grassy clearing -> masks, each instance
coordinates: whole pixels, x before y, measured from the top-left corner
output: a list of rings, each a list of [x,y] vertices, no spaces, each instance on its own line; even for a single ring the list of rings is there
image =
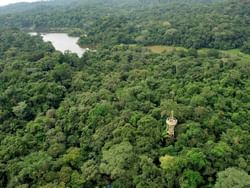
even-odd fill
[[[225,56],[229,56],[233,58],[240,58],[242,60],[246,61],[250,61],[250,55],[248,54],[243,53],[239,50],[241,49],[234,49],[230,50],[217,50]],[[203,49],[199,49],[198,52],[199,55],[206,55],[210,49],[205,48]]]
[[[211,49],[205,48],[201,48],[203,49],[198,49],[198,54],[201,56],[205,56],[209,53],[207,52]]]
[[[147,46],[146,48],[150,50],[151,50],[152,53],[163,53],[177,51],[186,51],[189,49],[182,47],[169,46],[159,45],[153,45],[151,46]],[[248,54],[243,53],[238,49],[234,49],[230,50],[217,50],[223,54],[223,55],[228,56],[235,58],[239,58],[244,61],[250,61],[250,55]],[[207,48],[203,48],[198,50],[198,54],[201,56],[205,56],[207,55],[209,50],[212,50]]]
[[[186,51],[187,49],[183,47],[166,46],[163,45],[155,45],[151,46],[147,46],[146,48],[150,50],[152,51],[150,52],[156,53],[171,52],[175,51],[179,51],[183,50]]]
[[[239,51],[241,50],[238,49],[234,49],[230,50],[225,50],[221,52],[225,54],[225,55],[229,55],[237,58],[237,57],[245,61],[250,61],[250,54],[246,54]]]

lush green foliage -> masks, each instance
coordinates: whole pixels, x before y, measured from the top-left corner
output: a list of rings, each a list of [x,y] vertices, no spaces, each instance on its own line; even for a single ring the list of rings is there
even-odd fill
[[[0,16],[0,27],[14,27],[39,30],[55,30],[79,28],[85,32],[72,32],[81,36],[80,45],[107,45],[122,44],[161,45],[175,45],[196,48],[205,48],[203,47],[222,49],[232,49],[242,47],[243,51],[249,51],[249,45],[247,41],[250,36],[250,28],[249,24],[250,14],[250,6],[249,2],[245,0],[221,1],[202,1],[197,0],[191,1],[179,0],[175,1],[171,0],[154,1],[140,0],[135,1],[129,0],[124,1],[114,0],[105,1],[96,0],[90,1],[75,1],[73,4],[67,3],[63,6],[56,7],[57,1],[53,3],[44,3],[39,6],[34,3],[32,10],[19,13],[14,13],[10,11],[10,14]]]
[[[250,138],[250,80],[249,5],[248,0],[209,1],[201,0],[128,0],[124,1],[114,0],[89,0],[61,1],[28,4],[20,4],[0,9],[0,75],[0,187],[21,188],[103,187],[110,185],[115,188],[171,188],[175,187],[188,188],[205,188],[248,187],[250,183],[250,152],[249,148]],[[64,54],[56,51],[50,43],[43,43],[41,36],[31,36],[17,29],[2,29],[6,27],[17,27],[21,29],[58,30],[66,30],[71,36],[80,36],[79,43],[83,45],[95,45],[98,52],[86,52],[82,58],[68,52]],[[173,109],[178,120],[174,138],[167,137],[165,120]],[[224,49],[234,49],[230,50],[218,50],[213,48]]]
[[[127,45],[119,45],[105,49],[99,49],[98,53],[88,52],[80,59],[74,54],[62,54],[55,52],[49,44],[43,43],[40,37],[30,37],[22,32],[6,30],[1,32],[1,46],[0,81],[0,187],[87,187],[104,186],[111,183],[113,187],[192,187],[207,187],[231,184],[231,176],[241,177],[238,183],[244,185],[249,181],[249,177],[245,174],[250,172],[249,164],[250,120],[249,108],[250,100],[249,62],[238,57],[210,50],[205,53],[198,53],[193,50],[179,51],[171,51],[159,54],[155,54],[144,48]],[[176,131],[176,139],[168,139],[165,134],[166,130],[165,122],[166,116],[173,109],[179,121]],[[230,167],[237,167],[240,172],[225,170]],[[35,45],[31,50],[25,46]],[[15,53],[11,53],[15,47]],[[219,171],[217,182],[216,178]]]
[[[229,168],[224,171],[220,172],[218,175],[218,181],[215,186],[215,188],[229,188],[236,187],[240,188],[249,187],[250,185],[250,176],[246,173],[244,171],[238,170],[234,168]]]
[[[249,40],[245,42],[242,47],[241,51],[245,53],[250,54],[250,40]]]

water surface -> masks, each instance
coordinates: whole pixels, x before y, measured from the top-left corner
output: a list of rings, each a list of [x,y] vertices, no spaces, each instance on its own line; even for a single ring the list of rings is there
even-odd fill
[[[77,37],[71,37],[66,33],[42,33],[41,36],[42,36],[44,41],[47,42],[51,42],[55,48],[55,49],[64,53],[65,51],[69,51],[75,53],[80,57],[88,50],[90,49],[86,48],[81,48],[77,43],[77,42],[79,38]],[[33,36],[38,34],[33,32],[28,34],[32,35]]]

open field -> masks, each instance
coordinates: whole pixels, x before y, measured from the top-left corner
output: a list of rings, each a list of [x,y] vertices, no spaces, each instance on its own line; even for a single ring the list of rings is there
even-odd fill
[[[154,53],[159,53],[168,52],[179,51],[183,50],[186,51],[187,49],[183,47],[168,46],[160,45],[155,45],[151,46],[147,46],[146,48],[150,50]]]
[[[151,46],[147,46],[146,48],[150,50],[154,53],[161,53],[177,51],[186,51],[189,49],[182,47],[169,46],[159,45],[155,45]],[[250,55],[241,52],[240,49],[234,49],[230,50],[217,50],[224,55],[229,56],[236,58],[239,58],[245,61],[250,61]],[[204,48],[202,49],[198,49],[198,54],[202,56],[203,55],[207,55],[207,54],[210,49],[208,48]]]

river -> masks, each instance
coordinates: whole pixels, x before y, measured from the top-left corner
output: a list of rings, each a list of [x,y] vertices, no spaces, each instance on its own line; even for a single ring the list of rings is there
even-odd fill
[[[79,38],[77,37],[71,37],[66,33],[42,33],[40,34],[45,42],[51,42],[55,48],[57,50],[62,52],[63,53],[66,51],[71,51],[69,52],[75,53],[80,57],[88,50],[90,49],[86,48],[81,48],[77,43],[77,42]],[[31,32],[30,35],[34,36],[38,34],[39,33]]]

